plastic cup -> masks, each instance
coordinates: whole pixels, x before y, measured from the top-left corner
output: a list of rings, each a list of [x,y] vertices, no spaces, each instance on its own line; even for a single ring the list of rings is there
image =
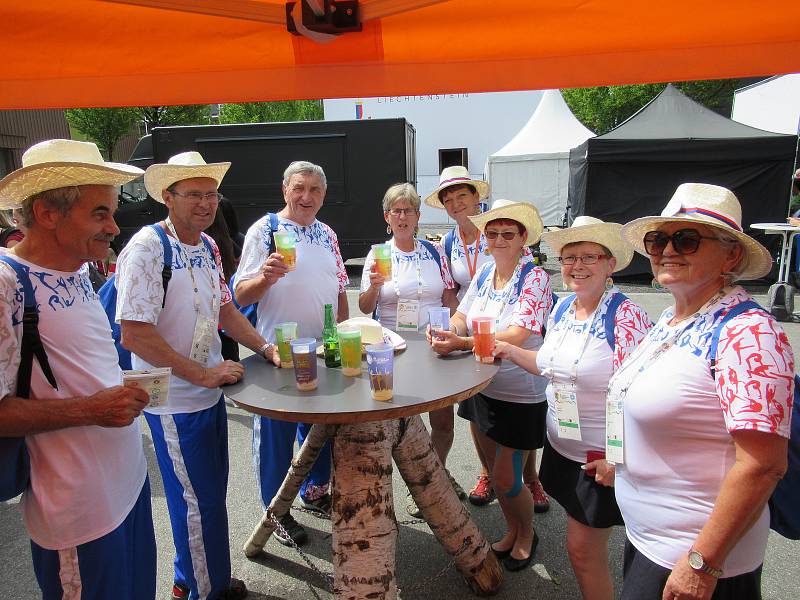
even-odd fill
[[[362,369],[362,365],[361,332],[359,328],[345,325],[341,325],[337,327],[339,342],[342,374],[346,376],[360,376]]]
[[[367,367],[369,375],[371,391],[373,400],[380,401],[389,401],[393,396],[393,369],[394,349],[391,344],[383,343],[366,346],[367,362]]]
[[[313,338],[298,338],[290,342],[297,388],[299,391],[308,391],[315,390],[318,384],[316,350],[316,340]]]
[[[297,337],[297,322],[286,322],[275,325],[275,338],[281,363],[281,368],[293,368],[293,361],[290,342]]]
[[[490,317],[477,317],[472,320],[474,347],[473,351],[476,361],[483,363],[492,364],[495,359],[492,353],[495,347],[495,319]]]
[[[429,321],[432,334],[438,339],[442,339],[442,336],[436,334],[439,332],[449,330],[450,309],[446,307],[429,308]]]
[[[295,270],[296,266],[296,238],[293,232],[276,232],[274,235],[275,243],[277,252],[283,256],[283,259],[289,271]]]
[[[383,276],[387,280],[392,278],[391,244],[387,243],[382,244],[377,244],[372,246],[374,260],[377,267],[377,272]]]

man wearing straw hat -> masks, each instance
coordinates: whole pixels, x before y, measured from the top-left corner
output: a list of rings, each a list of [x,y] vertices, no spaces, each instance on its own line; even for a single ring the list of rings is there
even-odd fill
[[[128,165],[104,162],[95,144],[65,140],[50,140],[33,145],[22,157],[23,166],[0,180],[0,208],[15,208],[26,233],[24,240],[3,255],[13,264],[0,263],[0,398],[0,437],[24,436],[30,458],[30,480],[21,504],[30,538],[34,570],[44,599],[110,598],[136,600],[155,597],[156,555],[146,463],[143,454],[138,416],[149,400],[145,391],[121,386],[122,378],[107,318],[91,285],[85,263],[105,258],[112,238],[120,232],[112,216],[117,208],[117,187],[138,177],[143,171]],[[47,357],[38,354],[27,374],[21,362],[23,289],[29,279],[38,313],[38,329]]]
[[[245,598],[247,592],[243,582],[230,578],[231,570],[226,501],[228,472],[227,418],[224,398],[219,386],[237,382],[244,374],[240,363],[222,359],[218,326],[222,326],[231,338],[277,364],[277,353],[235,308],[223,275],[219,252],[213,241],[202,233],[214,220],[219,202],[218,186],[230,166],[228,162],[207,164],[198,152],[184,152],[169,159],[168,163],[151,165],[145,173],[145,187],[151,196],[165,203],[170,213],[165,221],[157,225],[167,233],[172,255],[172,273],[165,293],[162,277],[165,250],[158,231],[149,226],[136,233],[117,260],[117,319],[121,322],[122,344],[132,352],[132,368],[172,367],[167,403],[144,412],[151,430],[167,499],[176,550],[173,598]]]

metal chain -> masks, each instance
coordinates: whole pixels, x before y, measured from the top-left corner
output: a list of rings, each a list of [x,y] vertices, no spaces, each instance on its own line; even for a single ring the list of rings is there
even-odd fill
[[[325,513],[318,510],[314,510],[303,507],[297,506],[292,506],[291,509],[298,512],[309,514],[319,519],[324,520],[330,521],[331,519],[330,513]]]
[[[278,531],[282,537],[290,542],[291,547],[295,549],[309,568],[321,578],[324,583],[323,586],[326,591],[333,593],[334,583],[334,578],[332,573],[324,572],[317,567],[292,538],[284,527],[280,523],[278,518],[269,510],[269,519],[275,526],[276,531]]]

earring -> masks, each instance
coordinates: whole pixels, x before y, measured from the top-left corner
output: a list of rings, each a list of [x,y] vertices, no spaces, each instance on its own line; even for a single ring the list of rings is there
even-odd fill
[[[654,277],[651,283],[651,287],[655,290],[659,291],[663,291],[665,288],[658,282],[657,278]]]
[[[606,278],[605,285],[606,290],[611,290],[614,284],[612,277],[611,278],[610,276]]]
[[[387,234],[391,235],[392,234],[392,230],[390,225],[387,224],[386,230]]]

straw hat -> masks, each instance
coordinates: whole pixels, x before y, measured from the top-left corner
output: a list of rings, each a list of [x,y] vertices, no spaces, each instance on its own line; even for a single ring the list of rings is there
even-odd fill
[[[591,242],[605,246],[616,259],[616,266],[614,272],[620,271],[629,265],[633,256],[633,248],[621,238],[622,224],[608,222],[589,216],[578,216],[569,228],[546,232],[542,233],[542,241],[549,245],[559,256],[563,247],[569,244],[583,242]]]
[[[740,242],[744,250],[744,268],[738,279],[756,279],[766,275],[771,271],[772,261],[770,253],[762,244],[743,232],[741,206],[736,196],[728,189],[715,185],[699,183],[684,183],[679,186],[660,216],[642,217],[625,224],[622,229],[623,238],[639,253],[647,257],[644,247],[643,238],[647,232],[655,230],[662,224],[674,222],[703,224],[720,230]]]
[[[471,179],[468,169],[462,166],[452,166],[444,169],[440,175],[439,187],[426,197],[424,202],[431,207],[441,209],[445,208],[438,196],[439,192],[449,187],[457,185],[470,185],[475,187],[480,199],[487,198],[490,192],[489,186],[487,182],[480,180]]]
[[[516,202],[504,199],[497,199],[491,209],[479,215],[468,217],[482,233],[488,222],[497,219],[510,219],[519,222],[525,227],[528,237],[525,245],[534,245],[540,240],[543,230],[543,224],[538,212],[532,204],[525,202]]]
[[[156,200],[163,203],[162,191],[177,182],[185,179],[198,178],[209,178],[214,179],[219,187],[223,178],[230,167],[231,162],[206,163],[200,153],[195,151],[188,151],[176,155],[170,158],[167,163],[160,163],[152,165],[146,170],[144,178],[145,187],[149,195]]]
[[[140,176],[144,171],[130,165],[104,161],[95,143],[58,139],[42,141],[30,147],[22,156],[22,168],[13,171],[0,181],[0,209],[17,208],[28,197],[53,189],[83,185],[122,185]]]

